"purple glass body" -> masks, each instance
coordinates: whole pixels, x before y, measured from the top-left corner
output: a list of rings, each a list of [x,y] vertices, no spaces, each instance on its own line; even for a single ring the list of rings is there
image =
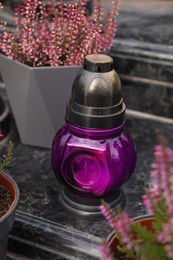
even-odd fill
[[[56,176],[62,183],[70,188],[74,192],[82,196],[96,197],[97,196],[101,197],[111,194],[122,186],[127,181],[134,171],[136,163],[136,153],[133,141],[130,134],[125,128],[123,124],[117,128],[100,130],[83,128],[75,126],[67,122],[57,133],[54,139],[52,147],[52,167]]]

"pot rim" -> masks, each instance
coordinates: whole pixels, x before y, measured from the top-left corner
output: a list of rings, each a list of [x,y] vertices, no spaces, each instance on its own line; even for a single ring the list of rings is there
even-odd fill
[[[6,178],[8,181],[9,182],[11,183],[15,191],[15,193],[13,201],[10,206],[6,213],[0,218],[0,222],[1,224],[4,220],[4,219],[8,218],[8,217],[11,213],[12,212],[14,211],[18,203],[19,199],[19,191],[18,187],[16,183],[13,179],[12,177],[11,177],[7,174],[3,172],[1,173],[0,174],[0,178],[3,177],[1,178]]]
[[[82,68],[82,65],[69,65],[53,66],[39,66],[33,67],[23,63],[17,60],[10,58],[6,55],[4,54],[0,54],[0,58],[1,57],[5,59],[13,62],[14,64],[19,65],[23,67],[27,68],[34,71],[37,70],[54,70],[58,68],[60,69],[65,68],[72,69],[77,67],[78,68]]]
[[[1,122],[7,118],[9,116],[10,110],[6,100],[4,100],[0,95],[0,102],[4,105],[4,109],[0,115],[0,122]],[[6,135],[5,134],[0,142],[0,144],[1,146],[9,140],[9,136],[10,136],[12,132],[11,125],[9,131]]]
[[[133,220],[133,222],[137,222],[142,220],[145,219],[153,219],[154,218],[154,214],[148,214],[150,213],[142,215],[132,218]],[[108,235],[107,240],[107,241],[109,244],[111,240],[116,233],[115,229],[114,231],[113,229],[112,232]]]
[[[0,98],[0,103],[1,101],[4,105],[4,109],[2,113],[0,115],[0,121],[4,120],[4,119],[9,113],[9,108],[6,101],[1,97]]]

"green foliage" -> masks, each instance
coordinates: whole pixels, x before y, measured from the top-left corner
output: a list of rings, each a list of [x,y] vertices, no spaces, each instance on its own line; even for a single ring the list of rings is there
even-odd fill
[[[163,245],[154,243],[151,244],[151,243],[145,241],[142,245],[141,243],[140,250],[140,255],[145,255],[146,259],[155,260],[164,260],[168,259],[166,253],[163,249]]]
[[[145,256],[147,260],[164,260],[168,259],[165,250],[163,249],[163,245],[157,242],[157,232],[153,232],[148,229],[144,226],[142,226],[140,222],[134,222],[132,226],[132,231],[134,234],[134,240],[133,238],[134,246],[134,250],[130,249],[128,249],[122,241],[122,239],[119,233],[116,234],[117,238],[120,242],[120,244],[117,248],[118,250],[129,258],[134,260],[141,259],[141,256]],[[157,223],[153,221],[153,228],[154,230],[156,225],[158,230],[161,230],[161,222]]]
[[[139,242],[142,241],[146,241],[150,243],[154,243],[152,242],[156,241],[156,234],[153,232],[149,230],[144,226],[141,225],[140,222],[134,222],[134,224],[132,226],[132,231],[134,232],[135,236]]]
[[[143,255],[144,255],[148,258],[146,259],[155,260],[164,259],[163,256],[165,256],[165,251],[163,255],[162,253],[163,249],[163,246],[157,243],[156,244],[157,239],[157,235],[156,232],[153,232],[148,229],[144,226],[143,226],[138,222],[134,223],[132,229],[136,237],[136,247],[139,247],[140,250],[138,251],[137,249],[137,256],[139,251],[140,253],[138,254]],[[162,258],[159,257],[162,255]],[[139,259],[138,257],[137,259]]]
[[[136,254],[134,250],[130,249],[129,249],[125,246],[124,245],[123,241],[122,243],[122,238],[120,234],[118,233],[117,232],[116,236],[119,241],[119,246],[118,244],[117,248],[119,251],[120,252],[124,255],[129,257],[129,259],[136,259]]]
[[[0,162],[0,173],[2,173],[3,172],[5,167],[9,164],[12,158],[12,154],[14,145],[12,142],[9,142],[8,150],[6,155],[4,159]]]
[[[155,208],[155,219],[156,219],[155,223],[153,223],[154,228],[156,231],[156,233],[160,233],[158,232],[162,231],[162,228],[163,222],[167,222],[169,218],[169,215],[167,213],[167,208],[165,202],[164,198],[163,200],[162,198],[157,204]]]

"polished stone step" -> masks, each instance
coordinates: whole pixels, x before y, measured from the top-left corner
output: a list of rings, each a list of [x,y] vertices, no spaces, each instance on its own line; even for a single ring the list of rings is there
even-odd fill
[[[131,39],[139,41],[142,43],[145,42],[158,44],[162,44],[168,46],[173,44],[172,16],[173,12],[173,0],[147,0],[143,1],[135,0],[123,0],[120,9],[120,15],[118,16],[117,37],[125,40],[127,39]],[[112,0],[103,0],[103,2],[108,2]]]
[[[122,93],[127,109],[138,111],[159,116],[167,118],[171,118],[173,121],[173,84],[171,83],[156,80],[148,79],[140,77],[130,76],[124,75],[120,75],[120,76],[122,83]]]
[[[111,49],[108,53],[114,60],[114,64],[115,68],[119,74],[144,78],[146,79],[150,79],[158,81],[165,83],[171,84],[173,87],[172,69],[173,71],[173,46],[169,46],[144,42],[137,41],[129,39],[114,39],[113,45]]]
[[[100,259],[100,255],[98,251],[98,247],[102,240],[98,237],[90,234],[86,232],[82,232],[78,230],[70,228],[71,227],[64,226],[59,223],[47,220],[47,219],[34,216],[28,214],[20,211],[16,212],[16,220],[10,235],[9,238],[9,243],[8,247],[9,255],[15,255],[19,254],[32,259],[39,257],[46,260],[49,259],[53,260],[58,259],[68,259],[72,260],[79,259],[85,259],[89,260]]]
[[[169,118],[173,118],[173,79],[172,75],[173,67],[173,46],[168,46],[131,40],[124,40],[116,39],[113,44],[113,46],[108,54],[112,57],[114,61],[114,65],[115,69],[119,75],[122,83],[122,91],[124,100],[128,109],[132,109],[133,110]]]

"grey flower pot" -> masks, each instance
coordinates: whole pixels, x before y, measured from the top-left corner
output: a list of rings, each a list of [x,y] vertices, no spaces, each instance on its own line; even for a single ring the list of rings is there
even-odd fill
[[[9,176],[4,173],[0,173],[0,184],[8,188],[11,192],[14,199],[9,209],[0,219],[0,260],[6,260],[7,250],[8,234],[12,227],[15,219],[15,212],[19,197],[19,191],[17,185]]]
[[[80,66],[71,66],[49,67],[30,67],[19,62],[10,59],[3,55],[0,55],[0,70],[6,89],[8,97],[16,123],[21,141],[22,143],[41,147],[50,148],[56,132],[64,123],[64,119],[66,104],[71,92],[72,84],[76,75],[80,68]]]
[[[0,130],[2,131],[3,135],[4,136],[0,137],[0,145],[1,147],[9,140],[11,132],[11,125],[10,114],[9,107],[6,101],[7,100],[4,100],[0,95]]]

